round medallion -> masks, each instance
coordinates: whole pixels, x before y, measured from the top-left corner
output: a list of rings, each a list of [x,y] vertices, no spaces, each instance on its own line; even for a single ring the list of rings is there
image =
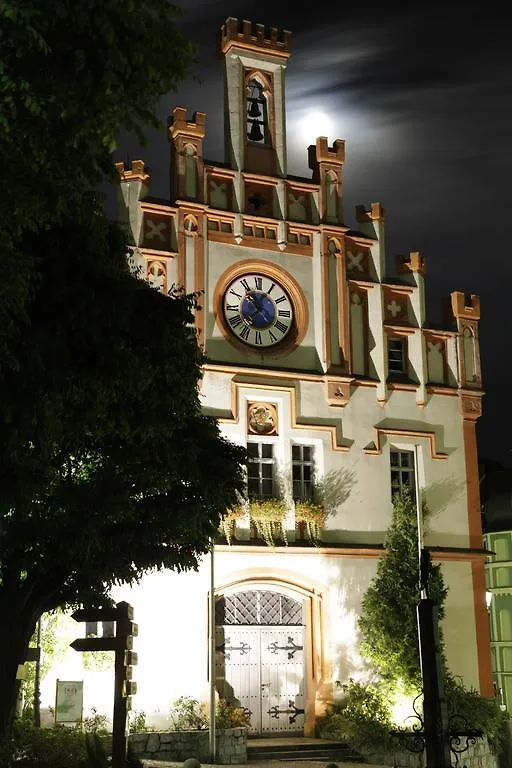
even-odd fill
[[[248,432],[255,434],[261,434],[266,435],[275,434],[277,430],[277,414],[275,406],[264,403],[254,403],[249,405],[248,410]]]
[[[227,326],[234,335],[244,343],[253,347],[272,347],[283,341],[291,330],[294,320],[294,310],[292,302],[285,288],[275,279],[261,273],[251,272],[233,279],[226,288],[223,299],[223,312]]]

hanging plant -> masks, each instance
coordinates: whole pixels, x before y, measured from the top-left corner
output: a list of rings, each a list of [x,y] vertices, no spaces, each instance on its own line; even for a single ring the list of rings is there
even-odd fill
[[[325,524],[327,514],[324,506],[307,499],[305,500],[299,500],[295,501],[295,517],[296,523],[303,523],[307,532],[309,540],[313,543],[318,544],[321,539],[321,532]]]
[[[254,523],[257,531],[258,537],[262,538],[269,546],[275,546],[275,540],[282,540],[286,546],[287,542],[286,530],[283,523],[288,511],[285,501],[282,499],[268,498],[259,500],[255,499],[250,500],[249,505],[249,510],[251,519]]]
[[[236,521],[242,519],[246,516],[247,512],[245,505],[239,504],[227,510],[221,521],[221,527],[228,544],[235,538]]]

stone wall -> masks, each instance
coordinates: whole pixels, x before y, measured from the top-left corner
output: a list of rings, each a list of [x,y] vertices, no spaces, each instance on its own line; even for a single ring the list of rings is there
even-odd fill
[[[135,734],[129,735],[129,743],[135,756],[141,759],[146,759],[166,761],[183,761],[191,757],[197,758],[201,763],[210,762],[209,743],[209,730],[195,731],[176,731],[154,732]],[[216,730],[216,762],[223,765],[236,764],[243,764],[247,762],[247,729],[242,727]]]
[[[398,750],[394,752],[378,753],[369,754],[365,752],[364,757],[370,762],[377,765],[390,766],[395,766],[395,768],[425,768],[426,764],[425,759],[425,753],[420,754]],[[478,739],[475,745],[470,746],[468,750],[459,755],[458,766],[464,766],[464,768],[499,768],[499,761],[497,756],[492,753],[488,744],[487,739]],[[457,764],[455,754],[451,753],[452,758],[451,763],[454,768]]]

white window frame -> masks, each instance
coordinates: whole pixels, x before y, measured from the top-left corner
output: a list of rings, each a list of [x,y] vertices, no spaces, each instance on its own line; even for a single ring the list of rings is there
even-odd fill
[[[416,494],[416,485],[417,481],[416,474],[414,445],[406,448],[396,447],[391,447],[389,460],[390,468],[391,493],[392,497],[396,494],[401,492],[405,488],[409,488],[414,498]],[[404,455],[408,455],[408,463],[402,463]],[[397,463],[393,463],[392,456],[398,456]],[[393,480],[394,473],[398,476],[398,483]],[[406,477],[411,478],[411,482],[405,482]]]
[[[290,448],[292,473],[291,478],[292,495],[294,500],[313,499],[316,463],[315,462],[315,445],[308,443],[304,443],[292,442]],[[305,467],[310,467],[310,478],[308,482],[304,478],[304,471]],[[294,468],[298,466],[300,473],[300,478],[295,481],[294,474]],[[310,459],[304,459],[304,449],[310,450]],[[299,458],[293,458],[294,448],[298,449],[300,454]],[[296,485],[297,481],[300,485],[299,492],[296,492]],[[306,484],[309,484],[309,489],[306,488]]]
[[[247,485],[249,498],[255,498],[260,499],[277,497],[276,466],[277,468],[276,451],[276,441],[269,438],[263,439],[248,440],[247,445],[247,449],[249,452],[249,446],[258,446],[258,456],[254,459],[250,457],[247,467]],[[250,485],[249,468],[251,464],[259,464],[258,481],[258,494],[256,495],[251,493]],[[272,473],[271,478],[263,478],[262,468],[263,465],[272,465]],[[262,456],[262,446],[271,446],[272,452],[272,456],[269,458]],[[263,481],[271,479],[271,493],[263,493]]]

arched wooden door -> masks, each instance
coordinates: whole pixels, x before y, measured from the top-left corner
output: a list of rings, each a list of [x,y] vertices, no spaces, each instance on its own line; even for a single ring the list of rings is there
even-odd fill
[[[302,734],[304,727],[305,676],[304,653],[304,602],[274,591],[255,589],[221,596],[216,599],[216,684],[219,695],[250,713],[251,721],[250,731],[252,735]]]

